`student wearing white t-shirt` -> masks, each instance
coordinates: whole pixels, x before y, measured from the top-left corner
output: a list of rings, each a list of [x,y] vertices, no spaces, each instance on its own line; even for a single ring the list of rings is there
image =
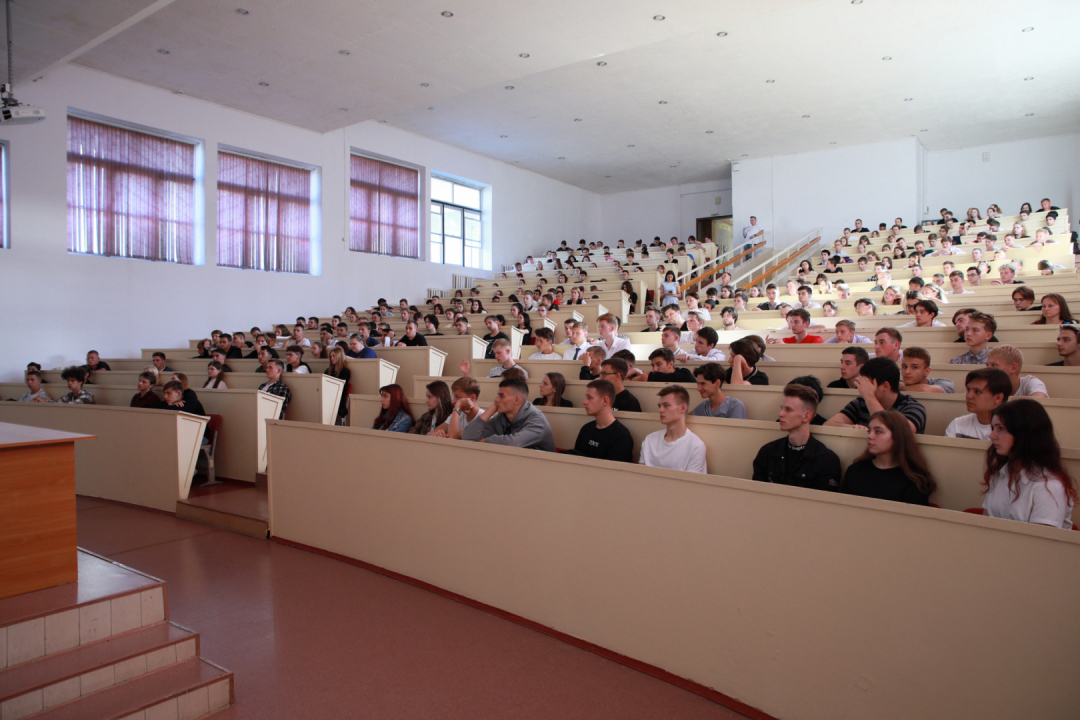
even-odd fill
[[[537,351],[531,354],[528,359],[529,361],[538,360],[558,360],[563,359],[563,356],[553,350],[554,344],[554,333],[550,328],[544,327],[534,329],[533,333],[535,344]]]
[[[993,452],[988,454],[984,478],[987,488],[982,507],[989,516],[1068,529],[1072,528],[1071,512],[1077,500],[1077,484],[1062,464],[1059,447],[1050,418],[1038,401],[1022,398],[1003,404],[993,415],[990,439]]]
[[[759,225],[756,216],[750,216],[750,225],[743,227],[743,238],[747,243],[762,239],[765,228],[761,225]]]
[[[1011,392],[1011,385],[1007,373],[990,367],[969,372],[965,379],[966,395],[966,404],[970,414],[955,418],[948,426],[945,433],[947,437],[989,440],[991,432],[991,419],[995,411],[1008,400]]]
[[[1012,384],[1012,397],[1024,397],[1049,398],[1045,383],[1040,379],[1031,375],[1021,377],[1020,372],[1023,365],[1023,352],[1014,346],[1006,344],[995,347],[988,352],[986,366],[1002,370],[1008,374]]]
[[[707,473],[706,458],[706,447],[703,441],[686,427],[686,416],[690,401],[689,394],[685,388],[677,385],[669,385],[660,390],[658,407],[661,422],[665,425],[665,430],[655,432],[647,436],[642,443],[639,462],[650,467],[659,467],[688,472]]]

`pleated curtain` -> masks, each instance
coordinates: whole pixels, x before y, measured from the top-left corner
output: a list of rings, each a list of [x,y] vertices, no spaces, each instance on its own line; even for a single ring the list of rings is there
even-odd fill
[[[351,155],[350,208],[350,250],[416,259],[420,258],[419,229],[419,174],[417,170],[357,155]]]

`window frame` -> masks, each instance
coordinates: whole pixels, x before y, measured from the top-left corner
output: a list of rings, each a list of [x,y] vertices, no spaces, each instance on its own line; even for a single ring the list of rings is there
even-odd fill
[[[429,203],[428,256],[432,263],[479,270],[484,270],[485,242],[485,218],[484,207],[490,188],[475,182],[464,181],[441,173],[432,172],[428,183]],[[474,208],[447,201],[435,199],[431,194],[431,182],[436,179],[479,192],[478,208]],[[446,231],[445,212],[447,207],[460,211],[462,215],[461,250],[462,264],[448,263],[446,259]],[[433,248],[435,244],[429,220],[434,213],[434,205],[440,205],[442,214],[441,235],[442,260],[438,262],[430,258],[435,254]],[[470,214],[475,214],[475,220],[479,226],[479,239],[473,246],[468,243],[465,226]],[[466,264],[469,252],[475,252],[476,265]],[[456,198],[452,186],[451,195]]]
[[[0,139],[0,195],[2,195],[3,210],[1,219],[2,225],[3,237],[0,243],[0,249],[11,249],[10,192],[10,160],[11,144],[8,140]]]

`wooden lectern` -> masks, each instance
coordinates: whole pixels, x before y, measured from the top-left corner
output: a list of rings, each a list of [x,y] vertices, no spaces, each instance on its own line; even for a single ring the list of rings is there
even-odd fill
[[[74,441],[94,438],[93,436],[0,422],[0,598],[78,581]]]

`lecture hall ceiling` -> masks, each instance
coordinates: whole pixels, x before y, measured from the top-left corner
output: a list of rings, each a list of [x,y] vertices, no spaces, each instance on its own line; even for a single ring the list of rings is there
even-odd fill
[[[66,61],[319,132],[373,119],[510,163],[602,194],[725,177],[731,161],[916,137],[929,151],[1018,139],[1074,133],[1080,129],[1080,1],[908,0],[608,0],[520,2],[480,0],[155,0],[16,0],[16,88]]]

